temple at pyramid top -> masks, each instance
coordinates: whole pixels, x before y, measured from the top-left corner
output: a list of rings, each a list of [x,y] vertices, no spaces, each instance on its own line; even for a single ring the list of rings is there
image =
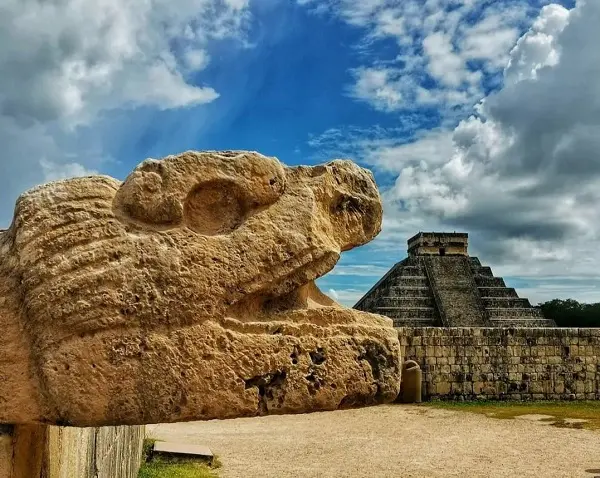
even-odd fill
[[[468,247],[468,233],[447,233],[425,232],[420,232],[408,240],[408,256],[423,255],[460,255],[464,256],[468,255],[467,249]]]
[[[393,319],[395,326],[442,326],[447,327],[462,326],[513,327],[540,327],[555,326],[553,321],[544,318],[540,309],[532,307],[528,299],[519,297],[514,288],[507,286],[502,278],[494,276],[490,267],[483,266],[477,257],[468,256],[468,233],[420,232],[408,240],[408,257],[394,265],[358,302],[353,308],[388,316]]]

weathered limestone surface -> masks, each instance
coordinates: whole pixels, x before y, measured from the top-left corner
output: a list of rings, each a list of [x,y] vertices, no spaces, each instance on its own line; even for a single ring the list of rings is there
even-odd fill
[[[41,422],[82,426],[153,423],[322,410],[394,400],[398,392],[401,366],[399,341],[389,319],[342,307],[319,292],[313,281],[333,268],[342,252],[370,241],[380,230],[382,207],[372,174],[345,160],[314,167],[285,167],[277,159],[250,152],[190,152],[141,163],[123,183],[109,177],[95,176],[50,183],[27,192],[18,199],[11,228],[0,235],[0,379],[0,423]]]
[[[422,390],[424,399],[457,400],[491,399],[526,400],[600,400],[600,329],[556,328],[469,328],[407,327],[398,329],[403,351],[402,355],[419,363],[423,372]]]

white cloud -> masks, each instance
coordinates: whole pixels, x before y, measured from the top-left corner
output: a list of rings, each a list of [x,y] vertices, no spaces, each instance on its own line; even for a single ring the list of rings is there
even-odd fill
[[[347,307],[352,307],[368,290],[356,289],[355,288],[337,289],[329,288],[327,291],[327,295],[328,295],[337,302]]]
[[[80,177],[98,174],[98,171],[89,169],[78,163],[68,163],[58,164],[43,158],[39,161],[44,174],[43,181],[46,182],[75,177]]]
[[[508,65],[504,71],[505,82],[508,84],[517,82],[526,79],[536,79],[537,71],[546,66],[554,66],[558,61],[558,53],[555,42],[557,37],[566,26],[569,18],[569,11],[558,5],[553,4],[544,7],[541,14],[526,34],[521,37],[511,52]]]
[[[0,111],[5,115],[24,122],[60,119],[78,122],[92,118],[97,111],[127,104],[148,104],[166,108],[213,101],[217,96],[213,89],[188,84],[180,71],[177,59],[171,49],[171,42],[175,40],[186,43],[191,50],[202,51],[210,39],[238,35],[246,15],[247,1],[231,0],[154,1],[147,2],[107,0],[99,2],[88,0],[68,0],[57,2],[8,0],[4,3],[0,26],[0,68],[3,72],[0,82]]]
[[[186,66],[192,71],[199,71],[204,69],[210,63],[210,58],[206,51],[201,49],[189,49],[185,54],[184,59],[185,57]]]
[[[600,50],[594,47],[600,43],[600,1],[581,1],[570,11],[556,4],[542,8],[538,18],[510,51],[504,72],[505,82],[502,88],[477,105],[472,116],[461,121],[456,128],[423,133],[408,143],[391,133],[379,147],[366,149],[360,141],[355,142],[357,154],[378,172],[394,175],[395,179],[384,191],[385,213],[383,232],[372,246],[391,251],[417,230],[465,230],[470,233],[472,254],[480,255],[483,262],[490,264],[497,275],[528,278],[528,286],[520,291],[536,301],[557,297],[570,297],[600,302],[600,283],[597,271],[600,255],[597,245],[600,238],[600,92]],[[475,54],[478,39],[464,50]],[[570,281],[579,287],[559,288]]]
[[[4,0],[0,9],[0,136],[3,149],[0,159],[0,222],[7,221],[17,193],[45,179],[96,170],[98,154],[90,157],[87,145],[82,145],[78,135],[82,126],[92,129],[98,116],[108,111],[130,109],[142,106],[160,109],[178,108],[209,103],[220,96],[210,85],[192,82],[189,74],[203,69],[209,62],[208,52],[213,42],[227,38],[244,39],[250,17],[249,0],[155,0],[151,1],[91,0],[30,1]],[[77,158],[66,158],[66,153],[74,153]]]
[[[350,91],[350,95],[358,99],[364,100],[370,103],[377,109],[384,111],[392,111],[403,107],[403,82],[399,75],[399,71],[387,68],[359,68],[353,72],[356,78],[356,83]]]
[[[434,32],[424,38],[423,43],[424,51],[429,58],[428,69],[432,77],[444,85],[449,87],[458,88],[466,81],[471,82],[476,82],[479,76],[478,72],[469,72],[466,68],[465,62],[463,58],[455,52],[450,35],[439,32]]]
[[[386,267],[369,264],[355,264],[351,265],[339,264],[329,273],[332,276],[352,276],[359,277],[357,276],[370,277],[380,277],[386,273],[388,269]]]
[[[322,14],[333,14],[349,24],[365,30],[364,54],[365,64],[354,70],[355,82],[349,89],[351,96],[367,102],[379,110],[388,112],[411,109],[423,105],[440,107],[443,114],[454,115],[457,108],[471,107],[484,96],[484,80],[502,71],[511,49],[534,9],[513,0],[499,0],[495,2],[485,2],[465,0],[404,0],[400,2],[390,2],[386,0],[372,0],[357,2],[353,0],[296,0],[300,4]],[[371,47],[386,39],[396,41],[396,58],[377,58]]]

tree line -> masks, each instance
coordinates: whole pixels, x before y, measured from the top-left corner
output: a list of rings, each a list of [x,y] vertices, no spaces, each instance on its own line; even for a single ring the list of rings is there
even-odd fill
[[[537,305],[536,307],[542,310],[543,315],[548,319],[553,319],[556,323],[558,327],[600,327],[600,303],[591,303],[593,304],[580,303],[573,299],[569,299],[563,300],[559,299],[555,299]]]

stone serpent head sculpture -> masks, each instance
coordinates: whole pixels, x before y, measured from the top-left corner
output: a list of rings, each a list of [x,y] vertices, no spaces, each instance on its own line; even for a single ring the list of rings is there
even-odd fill
[[[141,163],[123,183],[102,175],[54,182],[28,191],[17,200],[12,226],[0,234],[0,348],[0,423],[41,422],[81,426],[150,423],[322,410],[394,400],[398,392],[401,369],[398,340],[389,319],[341,307],[318,291],[313,281],[333,268],[342,252],[370,241],[380,230],[382,207],[372,174],[351,162],[338,160],[315,167],[284,167],[278,160],[252,152],[191,152]]]

